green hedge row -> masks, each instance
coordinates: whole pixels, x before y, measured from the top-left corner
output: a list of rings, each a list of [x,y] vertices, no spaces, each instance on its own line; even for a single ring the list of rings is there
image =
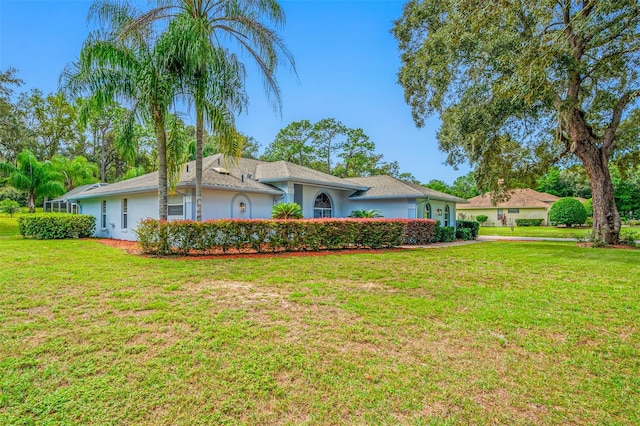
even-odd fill
[[[144,253],[164,255],[175,254],[205,254],[220,250],[226,253],[233,249],[237,252],[245,251],[262,252],[317,250],[325,249],[330,250],[353,248],[380,248],[400,246],[403,242],[407,220],[395,219],[324,219],[302,220],[216,220],[203,222],[187,221],[161,221],[153,219],[144,219],[137,228],[138,241]],[[435,221],[425,221],[425,226],[435,226]]]
[[[516,226],[520,227],[533,226],[541,226],[544,221],[544,219],[515,219]]]
[[[92,236],[95,230],[95,217],[90,215],[69,214],[61,213],[49,213],[45,214],[37,214],[21,216],[18,220],[18,226],[20,234],[24,237],[32,237],[38,239],[54,239],[77,238],[84,238]]]
[[[137,228],[138,241],[144,253],[163,255],[176,254],[205,254],[218,251],[226,252],[274,252],[283,251],[330,250],[351,248],[383,248],[403,245],[423,245],[438,242],[451,242],[457,238],[467,240],[476,238],[479,225],[476,221],[462,221],[462,228],[446,227],[439,227],[436,221],[429,219],[323,219],[301,220],[267,220],[259,219],[251,220],[225,219],[202,222],[186,221],[161,221],[154,219],[144,219]]]
[[[449,226],[444,227],[437,227],[436,231],[435,242],[451,242],[455,240],[456,236],[456,228]]]
[[[456,238],[461,239],[467,240],[476,239],[479,233],[480,223],[476,221],[458,220],[456,224],[457,227]],[[463,231],[464,229],[469,230],[469,232]],[[460,237],[458,234],[459,231]]]

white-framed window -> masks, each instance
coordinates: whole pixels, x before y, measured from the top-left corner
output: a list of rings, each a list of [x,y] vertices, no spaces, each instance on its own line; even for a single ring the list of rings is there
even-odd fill
[[[315,200],[314,205],[314,213],[313,218],[332,218],[332,205],[331,200],[327,194],[323,192],[318,195]]]
[[[449,226],[450,222],[450,207],[447,205],[446,204],[444,211],[444,226]]]
[[[102,199],[101,204],[101,228],[103,228],[103,229],[107,227],[107,201]]]
[[[172,216],[174,217],[178,216],[183,217],[184,215],[184,205],[182,204],[169,204],[168,207],[168,216]]]
[[[128,199],[123,197],[122,202],[122,210],[121,225],[121,229],[127,229],[128,227]]]
[[[511,214],[519,214],[519,208],[508,208],[508,213]]]

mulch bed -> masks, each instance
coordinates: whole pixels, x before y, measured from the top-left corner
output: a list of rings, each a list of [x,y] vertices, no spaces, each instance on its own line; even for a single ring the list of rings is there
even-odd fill
[[[269,252],[258,253],[254,251],[226,253],[220,250],[204,255],[197,254],[189,256],[174,255],[168,257],[181,260],[188,259],[216,259],[223,258],[227,259],[248,258],[267,258],[276,257],[280,258],[291,257],[325,256],[330,255],[363,254],[397,252],[407,250],[402,248],[389,248],[387,249],[363,249],[341,250],[300,251],[268,253]],[[108,246],[121,249],[130,254],[148,257],[155,257],[143,254],[137,242],[133,241],[111,239],[107,238],[93,239],[93,240]]]

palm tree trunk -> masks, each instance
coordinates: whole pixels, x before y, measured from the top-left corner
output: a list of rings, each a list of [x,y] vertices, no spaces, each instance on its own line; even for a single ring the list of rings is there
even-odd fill
[[[28,204],[29,212],[33,214],[35,211],[35,195],[33,192],[29,192],[28,195]]]
[[[196,177],[196,188],[195,192],[196,204],[196,221],[202,221],[202,186],[203,164],[203,149],[204,127],[204,113],[201,105],[196,105],[196,171],[195,169]]]
[[[156,110],[154,114],[154,120],[156,127],[156,132],[158,156],[158,205],[159,211],[158,216],[160,220],[167,220],[168,189],[167,170],[167,139],[163,113]]]

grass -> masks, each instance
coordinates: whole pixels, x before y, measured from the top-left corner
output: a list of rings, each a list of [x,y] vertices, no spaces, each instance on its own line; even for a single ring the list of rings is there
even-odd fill
[[[2,235],[0,251],[0,424],[432,424],[640,424],[640,287],[640,251],[579,248],[575,244],[498,242],[390,253],[247,259],[184,260],[136,257],[91,240],[37,241]]]
[[[591,227],[569,228],[545,226],[543,227],[514,227],[513,230],[509,226],[505,227],[480,227],[479,235],[530,237],[570,238],[579,238],[583,237],[592,229]]]
[[[9,214],[0,213],[0,236],[12,236],[18,234],[18,224],[17,219],[21,214],[15,214],[12,218]]]

